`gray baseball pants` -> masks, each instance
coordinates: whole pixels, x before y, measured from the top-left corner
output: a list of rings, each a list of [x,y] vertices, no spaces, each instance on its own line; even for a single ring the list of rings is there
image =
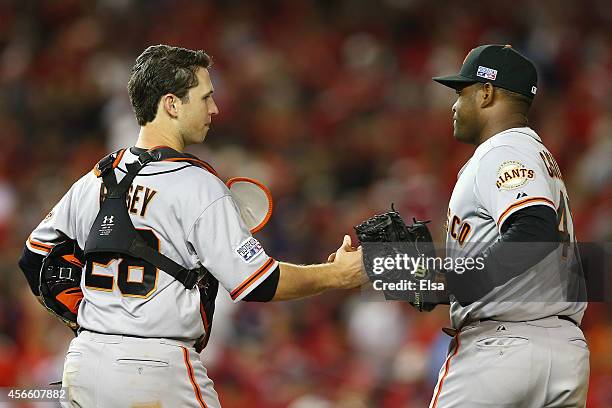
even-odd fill
[[[155,338],[139,338],[115,335],[107,335],[83,331],[71,343],[65,360],[62,385],[67,390],[68,400],[61,403],[63,408],[113,408],[117,407],[146,408],[176,407],[219,408],[220,404],[212,382],[193,347],[187,343],[175,340]]]
[[[467,325],[454,335],[447,358],[440,371],[439,377],[429,408],[482,408],[486,407],[509,408],[580,408],[585,407],[589,375],[589,350],[582,331],[572,322],[554,317],[525,322],[482,321]]]

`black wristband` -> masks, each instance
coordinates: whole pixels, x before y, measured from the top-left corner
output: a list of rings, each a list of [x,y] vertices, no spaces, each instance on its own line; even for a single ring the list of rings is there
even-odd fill
[[[280,266],[277,266],[273,272],[261,283],[243,298],[242,300],[249,302],[267,302],[273,299],[277,288],[280,276]]]

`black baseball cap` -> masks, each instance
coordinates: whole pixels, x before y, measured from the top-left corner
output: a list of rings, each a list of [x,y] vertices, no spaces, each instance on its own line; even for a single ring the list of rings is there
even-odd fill
[[[493,86],[498,87],[533,98],[537,90],[537,73],[533,62],[521,54],[509,45],[494,45],[482,45],[471,50],[465,58],[459,74],[455,75],[434,77],[433,80],[441,84],[455,89],[464,87],[477,82],[485,83],[490,82]]]

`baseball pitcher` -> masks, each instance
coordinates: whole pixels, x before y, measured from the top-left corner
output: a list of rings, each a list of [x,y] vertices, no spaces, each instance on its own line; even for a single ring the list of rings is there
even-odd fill
[[[447,271],[446,276],[451,303],[450,311],[453,339],[429,408],[524,407],[584,407],[586,398],[589,372],[589,352],[580,324],[586,307],[580,261],[577,252],[568,195],[559,166],[536,132],[528,127],[527,114],[537,91],[537,74],[534,64],[509,45],[483,45],[472,50],[465,59],[459,74],[432,78],[437,82],[454,89],[458,96],[452,108],[455,139],[476,146],[474,154],[460,171],[448,206],[447,241],[447,257],[482,257],[484,269],[459,272]]]

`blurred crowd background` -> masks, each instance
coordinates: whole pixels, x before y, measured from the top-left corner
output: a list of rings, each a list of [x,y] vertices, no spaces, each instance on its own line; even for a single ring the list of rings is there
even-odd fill
[[[162,43],[206,50],[215,60],[211,73],[219,110],[205,143],[190,150],[214,165],[223,177],[248,176],[260,179],[270,187],[276,200],[272,221],[258,236],[272,257],[299,263],[321,262],[340,245],[343,235],[366,216],[387,210],[391,201],[406,218],[430,219],[437,239],[443,240],[446,208],[457,173],[474,149],[453,140],[451,110],[455,92],[430,81],[432,76],[457,72],[468,50],[481,43],[509,43],[530,57],[539,67],[540,83],[529,121],[559,162],[568,188],[579,241],[612,241],[612,8],[607,0],[569,1],[540,0],[431,2],[424,0],[265,1],[109,0],[3,0],[0,11],[0,386],[35,387],[60,379],[64,355],[71,337],[70,331],[43,311],[31,294],[16,264],[25,238],[72,183],[109,152],[134,143],[138,130],[127,96],[126,85],[131,64],[147,45]],[[359,291],[348,293],[331,293],[307,300],[274,304],[231,304],[226,292],[219,293],[212,342],[202,355],[225,408],[425,407],[429,400],[450,339],[439,330],[448,324],[448,309],[444,306],[429,314],[418,314],[404,303],[367,301]],[[588,408],[612,407],[612,368],[610,303],[592,303],[582,324],[591,348],[591,374]]]

